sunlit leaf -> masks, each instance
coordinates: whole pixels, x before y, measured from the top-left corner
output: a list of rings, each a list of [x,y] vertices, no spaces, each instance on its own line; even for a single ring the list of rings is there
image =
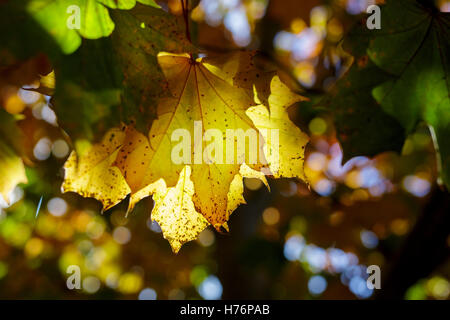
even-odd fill
[[[67,54],[74,52],[81,45],[81,37],[89,39],[96,39],[110,35],[114,29],[115,25],[109,15],[108,8],[117,9],[131,9],[136,5],[136,0],[33,0],[27,4],[27,10],[56,41],[61,47],[63,52]],[[138,1],[155,7],[159,7],[154,1],[150,0]],[[77,18],[79,21],[79,30],[76,24]]]
[[[266,184],[265,173],[274,177],[295,177],[306,180],[303,170],[304,150],[308,137],[290,121],[287,110],[292,104],[305,99],[290,90],[278,77],[268,73],[264,76],[249,78],[250,86],[242,82],[240,68],[233,68],[228,64],[215,65],[206,58],[194,60],[189,54],[175,54],[161,53],[157,58],[168,82],[169,97],[159,98],[158,115],[147,136],[130,126],[118,135],[117,141],[106,135],[102,143],[109,147],[102,149],[101,158],[119,168],[131,191],[129,210],[142,198],[154,195],[155,206],[152,216],[160,223],[165,236],[171,243],[174,250],[178,251],[181,244],[193,239],[207,226],[199,221],[199,226],[186,230],[184,224],[199,220],[199,214],[217,229],[228,228],[226,223],[234,210],[245,201],[243,197],[243,178],[258,178]],[[71,189],[83,195],[92,196],[109,205],[118,202],[126,196],[125,188],[120,188],[120,193],[114,192],[110,198],[84,190],[83,182]],[[230,129],[241,130],[242,134],[252,129],[256,139],[244,145],[234,142],[237,137],[231,136],[231,149],[227,144],[227,134]],[[218,136],[209,141],[203,137],[202,141],[197,140],[209,129],[213,129]],[[73,179],[73,172],[67,169],[74,166],[70,158],[66,169],[66,182]],[[252,148],[258,155],[254,163],[248,151]],[[214,151],[205,152],[210,146],[211,141],[215,142]],[[266,106],[260,104],[259,96],[265,96]],[[182,140],[172,136],[182,130]],[[174,155],[183,157],[181,162],[174,161]],[[107,167],[105,161],[101,169],[103,173]],[[227,159],[231,150],[234,157]],[[87,157],[81,157],[80,163],[84,162]],[[184,201],[176,205],[176,199]],[[275,137],[270,131],[276,132]]]
[[[21,139],[23,139],[23,135],[19,129],[15,124],[15,120],[13,116],[1,109],[0,112],[0,194],[8,204],[10,200],[9,197],[12,190],[20,183],[27,183],[27,179],[23,162],[21,156]]]
[[[65,172],[65,179],[62,188],[63,192],[71,191],[76,192],[85,197],[93,197],[102,202],[104,211],[120,202],[130,191],[129,187],[118,168],[112,165],[125,138],[125,127],[122,129],[112,129],[106,134],[101,143],[94,145],[84,154],[78,155],[74,150],[70,155],[64,166]]]
[[[169,242],[174,252],[177,253],[183,244],[196,239],[201,232],[209,225],[208,221],[201,214],[196,211],[192,199],[194,192],[194,186],[190,178],[191,171],[188,165],[182,171],[175,187],[166,188],[162,179],[154,184],[158,186],[153,193],[154,197],[155,205],[152,211],[151,218],[158,223],[162,230],[164,236]]]

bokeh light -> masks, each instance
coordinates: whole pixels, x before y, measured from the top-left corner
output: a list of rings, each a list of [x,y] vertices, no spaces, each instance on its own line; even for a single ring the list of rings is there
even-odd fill
[[[211,275],[202,281],[198,288],[199,293],[204,299],[209,300],[216,300],[221,298],[223,289],[220,281],[216,276],[212,275]]]

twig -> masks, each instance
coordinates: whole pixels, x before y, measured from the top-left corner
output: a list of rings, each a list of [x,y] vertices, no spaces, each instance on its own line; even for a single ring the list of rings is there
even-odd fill
[[[183,14],[184,22],[185,20],[186,31],[186,35],[189,42],[192,42],[191,39],[189,27],[189,0],[180,0],[181,2]]]

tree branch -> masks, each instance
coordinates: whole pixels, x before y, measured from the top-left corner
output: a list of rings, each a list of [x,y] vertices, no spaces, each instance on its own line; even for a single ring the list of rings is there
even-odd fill
[[[403,245],[393,261],[390,268],[383,279],[381,289],[376,294],[375,299],[403,299],[408,288],[422,278],[426,277],[431,273],[450,256],[450,250],[447,241],[450,231],[450,197],[448,193],[438,188],[435,188],[428,203],[419,217],[413,229],[404,241]]]

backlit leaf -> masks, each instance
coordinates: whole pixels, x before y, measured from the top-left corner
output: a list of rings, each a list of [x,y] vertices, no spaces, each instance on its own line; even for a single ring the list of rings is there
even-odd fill
[[[97,189],[105,189],[104,182],[107,176],[114,175],[109,171],[107,163],[120,171],[129,188],[130,196],[129,211],[142,198],[152,195],[155,202],[152,218],[160,224],[164,235],[176,253],[183,243],[194,239],[210,223],[217,229],[228,229],[227,222],[232,212],[245,201],[243,197],[243,178],[258,178],[268,186],[265,175],[276,177],[295,177],[306,180],[303,171],[304,149],[309,138],[289,120],[287,108],[304,98],[294,93],[273,73],[260,72],[261,77],[248,78],[250,85],[241,82],[240,66],[231,67],[228,63],[214,65],[214,59],[202,58],[194,60],[189,54],[174,54],[162,53],[157,56],[168,83],[169,96],[159,98],[158,115],[147,136],[129,125],[126,129],[116,129],[117,133],[113,140],[110,133],[103,140],[102,145],[94,146],[87,156],[80,156],[79,167],[86,161],[92,164],[101,162],[101,166],[88,165],[88,175],[100,174],[104,177]],[[243,130],[254,130],[258,145],[253,149],[263,157],[252,161],[249,152],[251,142],[244,145],[234,144],[236,136],[231,136],[231,149],[227,145],[227,133],[228,129]],[[85,190],[85,182],[74,185],[71,190],[86,196],[93,196],[103,202],[107,208],[127,195],[126,188],[120,188],[118,192],[112,192],[111,197],[100,191]],[[75,166],[70,158],[66,169],[66,181],[71,180],[74,172],[67,169]],[[208,141],[203,135],[209,129],[213,129],[218,136]],[[211,141],[218,143],[214,145],[215,152],[205,152],[210,146]],[[227,163],[230,150],[235,157]],[[276,140],[272,139],[271,131],[277,131]],[[259,97],[263,97],[268,106],[262,105]],[[181,156],[181,162],[174,161],[174,156]],[[238,161],[238,155],[243,156],[244,163]],[[256,70],[249,69],[249,75]]]
[[[35,0],[31,0],[27,5],[27,10],[34,18],[48,33],[52,35],[61,48],[63,52],[67,54],[72,53],[81,45],[81,37],[89,39],[96,39],[110,35],[116,26],[109,15],[108,7],[114,9],[132,9],[136,4],[136,0]],[[154,1],[150,0],[138,1],[155,7],[159,7]],[[78,18],[80,23],[78,30],[75,25],[69,28],[68,26],[75,22]],[[75,17],[79,13],[79,18]]]
[[[164,236],[169,242],[174,252],[177,253],[183,244],[189,241],[195,240],[198,236],[209,224],[202,214],[198,213],[195,209],[192,199],[194,192],[194,185],[190,179],[191,169],[187,165],[181,172],[179,179],[175,187],[166,188],[162,179],[155,183],[161,185],[153,192],[155,204],[151,214],[152,219],[158,223],[162,230]]]
[[[20,129],[16,126],[14,117],[2,109],[0,109],[0,194],[7,203],[10,201],[9,196],[12,190],[20,183],[27,183],[27,178],[25,174],[25,168],[21,156],[21,141],[24,137]]]
[[[106,134],[101,143],[94,145],[84,154],[79,155],[73,150],[64,166],[65,172],[65,179],[62,188],[63,192],[71,191],[76,192],[85,197],[92,197],[102,202],[104,211],[122,201],[130,191],[129,187],[118,168],[112,165],[125,138],[125,127],[122,129],[112,129]]]

